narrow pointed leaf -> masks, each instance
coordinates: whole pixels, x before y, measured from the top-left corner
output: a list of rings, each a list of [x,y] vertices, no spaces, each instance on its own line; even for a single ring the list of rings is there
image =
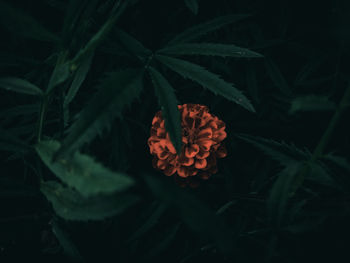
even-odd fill
[[[209,33],[213,31],[217,30],[226,25],[236,22],[245,18],[249,17],[251,15],[243,14],[239,14],[237,15],[231,15],[223,16],[195,26],[190,28],[189,28],[178,35],[167,44],[169,45],[173,45],[179,43],[189,42]]]
[[[286,166],[296,162],[309,160],[307,159],[311,157],[310,152],[306,152],[297,148],[297,147],[293,145],[289,145],[283,142],[276,142],[276,141],[254,136],[243,134],[236,134],[237,137],[253,145],[263,151],[267,155],[281,163],[281,164]]]
[[[333,110],[337,109],[335,103],[329,100],[328,97],[324,96],[312,95],[307,95],[309,96],[304,96],[298,97],[292,100],[291,105],[289,111],[290,114],[294,114],[301,111],[324,111]]]
[[[147,59],[152,55],[152,51],[143,46],[143,44],[133,37],[125,32],[119,29],[116,31],[118,36],[119,40],[125,48],[126,49],[134,55],[136,55],[141,61],[146,62]]]
[[[87,106],[83,109],[78,118],[72,125],[68,131],[68,135],[64,140],[61,147],[56,154],[54,158],[58,158],[73,152],[78,149],[85,143],[89,142],[93,139],[105,129],[109,127],[114,118],[120,115],[125,106],[131,103],[134,99],[138,97],[142,89],[142,71],[130,69],[110,74],[101,84],[101,87],[97,93]]]
[[[21,37],[33,39],[42,41],[55,42],[58,40],[58,37],[48,30],[36,20],[34,18],[20,10],[17,9],[9,5],[2,0],[0,3],[0,24],[6,28],[12,33],[21,36]]]
[[[184,0],[186,5],[190,11],[191,11],[196,15],[197,15],[199,6],[198,4],[198,0]]]
[[[248,99],[243,95],[241,91],[232,86],[232,84],[228,83],[220,78],[220,77],[198,65],[191,63],[187,61],[169,57],[160,55],[155,56],[164,64],[177,73],[186,78],[193,80],[214,93],[222,96],[229,100],[234,102],[248,110],[252,112],[256,112],[254,108]]]
[[[70,63],[64,63],[62,64],[57,64],[54,69],[50,78],[47,90],[46,89],[46,94],[48,94],[52,92],[54,88],[66,81],[70,75]]]
[[[38,87],[31,83],[26,80],[18,78],[10,77],[6,78],[1,78],[0,81],[0,88],[1,88],[19,93],[31,95],[42,96],[43,94],[42,90],[38,88]]]
[[[83,221],[94,220],[100,220],[122,213],[128,208],[136,203],[139,199],[136,195],[127,194],[101,195],[88,198],[84,197],[72,189],[64,187],[60,184],[54,181],[49,181],[41,184],[41,191],[49,201],[57,215],[67,220]]]
[[[181,122],[180,118],[180,114],[178,108],[178,103],[175,94],[174,90],[166,79],[154,68],[150,67],[149,71],[155,90],[157,96],[159,101],[159,105],[161,106],[162,115],[165,120],[165,127],[170,136],[170,138],[178,154],[181,152],[182,142]]]
[[[253,51],[233,45],[226,44],[206,43],[186,43],[182,44],[179,44],[166,47],[158,51],[158,53],[173,55],[198,55],[211,56],[232,57],[245,57],[249,58],[256,57],[263,57],[262,55]]]
[[[134,184],[134,182],[131,177],[121,173],[113,172],[99,163],[89,156],[76,151],[72,157],[65,159],[60,159],[55,162],[51,161],[55,152],[59,149],[60,145],[58,141],[47,141],[39,143],[36,147],[37,152],[43,161],[54,174],[69,186],[76,189],[81,194],[86,197],[92,196],[101,193],[106,194],[124,191]]]

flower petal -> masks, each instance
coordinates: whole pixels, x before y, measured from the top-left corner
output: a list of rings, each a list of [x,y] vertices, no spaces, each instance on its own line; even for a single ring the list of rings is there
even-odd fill
[[[162,170],[166,169],[167,165],[167,162],[164,160],[158,160],[157,163],[157,167]]]
[[[202,149],[205,151],[209,151],[211,146],[212,146],[213,142],[212,140],[208,139],[199,139],[201,140],[196,140],[196,142],[200,147]]]
[[[179,163],[182,165],[186,166],[190,166],[194,163],[194,159],[193,158],[189,158],[183,155],[181,155],[178,159]]]
[[[169,176],[173,175],[176,171],[176,167],[169,165],[168,165],[164,171],[164,174],[168,176]]]
[[[221,145],[216,152],[216,156],[219,158],[223,158],[227,156],[227,152],[226,148],[222,145]]]
[[[205,151],[201,149],[200,149],[199,153],[196,155],[196,158],[199,159],[203,159],[207,158],[210,154],[210,153],[209,151]]]
[[[219,131],[218,131],[214,134],[213,138],[217,141],[221,141],[225,139],[227,136],[226,132],[222,130]]]
[[[197,138],[199,139],[206,138],[212,138],[213,132],[211,128],[209,127],[204,129],[203,129],[197,134]]]
[[[207,165],[207,160],[205,159],[197,159],[195,163],[195,167],[198,169],[202,169],[206,167]]]
[[[159,152],[158,151],[157,156],[160,160],[164,160],[168,158],[169,154],[168,152],[164,151],[163,152]]]
[[[199,146],[197,144],[193,144],[191,145],[186,147],[185,150],[185,156],[189,158],[193,158],[199,151]]]

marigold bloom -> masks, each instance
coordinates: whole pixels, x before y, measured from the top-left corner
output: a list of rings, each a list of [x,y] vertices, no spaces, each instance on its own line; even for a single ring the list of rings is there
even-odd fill
[[[164,122],[161,111],[157,112],[152,122],[151,135],[148,141],[150,152],[154,156],[153,163],[153,167],[162,171],[168,176],[174,175],[180,179],[184,178],[188,179],[196,177],[196,178],[207,179],[213,174],[217,172],[216,159],[225,157],[227,155],[225,147],[221,144],[227,135],[225,131],[225,123],[209,112],[208,107],[197,104],[185,104],[178,106],[181,115],[182,139],[183,143],[181,153],[178,155],[165,129]]]

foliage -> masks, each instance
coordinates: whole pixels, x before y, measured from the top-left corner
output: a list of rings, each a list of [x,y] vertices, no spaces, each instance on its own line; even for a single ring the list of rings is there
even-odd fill
[[[313,262],[349,257],[344,245],[349,243],[350,145],[348,120],[350,100],[350,86],[348,73],[349,41],[347,11],[350,4],[337,1],[328,4],[305,2],[303,6],[290,1],[207,1],[191,0],[177,1],[107,0],[43,0],[32,2],[1,0],[0,5],[0,153],[2,170],[0,174],[0,262],[13,262],[25,259],[88,262],[109,261],[122,262]],[[178,153],[182,151],[182,130],[177,104],[194,103],[208,106],[210,112],[225,122],[227,157],[217,161],[218,172],[194,188],[180,186],[173,176],[168,177],[153,168],[147,143],[153,116],[161,109],[167,132]]]

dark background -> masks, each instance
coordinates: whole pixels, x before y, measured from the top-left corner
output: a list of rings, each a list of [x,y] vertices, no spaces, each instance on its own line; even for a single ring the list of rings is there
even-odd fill
[[[165,178],[165,184],[177,188],[186,207],[187,194],[212,211],[216,211],[225,204],[230,204],[220,217],[232,232],[232,250],[225,254],[208,238],[191,227],[184,218],[193,216],[168,205],[152,227],[132,241],[126,242],[154,213],[162,199],[153,195],[143,178],[146,173],[163,179],[165,175],[153,169],[147,144],[152,118],[159,108],[150,80],[146,78],[141,96],[123,111],[123,119],[116,119],[110,129],[80,149],[113,170],[125,172],[135,178],[136,184],[132,191],[141,196],[141,201],[120,215],[97,222],[70,222],[57,216],[39,189],[37,175],[39,168],[46,180],[55,178],[33,151],[23,151],[19,148],[5,148],[6,138],[0,140],[0,258],[0,262],[14,262],[21,259],[72,260],[52,232],[52,224],[58,224],[64,230],[83,261],[146,262],[157,261],[178,262],[275,262],[325,261],[348,262],[349,258],[349,170],[332,167],[327,170],[336,186],[307,180],[288,203],[287,215],[279,227],[272,223],[267,208],[270,192],[276,181],[276,175],[284,168],[269,155],[234,135],[244,133],[290,144],[312,153],[328,126],[334,110],[289,112],[292,99],[304,95],[327,96],[330,101],[338,105],[348,85],[349,75],[350,10],[348,1],[258,1],[236,0],[199,1],[199,11],[196,15],[181,1],[133,1],[115,24],[154,52],[172,38],[187,28],[227,14],[252,14],[247,18],[226,26],[202,37],[201,42],[234,44],[261,53],[265,58],[232,58],[189,56],[182,57],[220,75],[225,80],[232,83],[249,98],[257,111],[252,114],[234,103],[203,89],[197,84],[163,68],[164,74],[175,89],[179,103],[199,103],[208,106],[211,112],[225,122],[228,136],[225,140],[228,156],[217,163],[219,172],[196,188],[180,189],[171,178]],[[58,37],[58,42],[43,41],[21,33],[14,21],[22,22],[13,14],[0,11],[0,77],[12,76],[26,79],[44,89],[50,77],[58,52],[66,48],[74,55],[105,22],[112,1],[79,1],[89,10],[78,25],[83,27],[70,36],[62,36],[62,28],[69,1],[39,0],[34,1],[3,1],[29,15]],[[97,48],[88,75],[70,107],[71,117],[80,112],[95,93],[97,85],[105,73],[128,67],[138,67],[141,63],[122,49],[113,29]],[[36,98],[0,89],[0,127],[29,145],[34,144],[39,105]],[[345,109],[331,137],[324,153],[331,153],[349,159],[350,141],[349,109]],[[64,139],[60,109],[61,94],[57,93],[51,103],[45,121],[44,138]],[[203,218],[204,229],[213,227],[210,220]],[[18,108],[22,105],[31,105],[31,110]],[[291,216],[297,206],[299,212]]]

